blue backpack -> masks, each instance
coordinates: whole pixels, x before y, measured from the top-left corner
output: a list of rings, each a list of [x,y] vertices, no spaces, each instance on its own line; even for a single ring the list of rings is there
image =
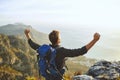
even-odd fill
[[[51,47],[52,46],[48,45],[45,44],[41,46],[38,48],[39,58],[40,56],[39,63],[38,62],[40,69],[40,74],[47,79],[49,79],[50,74],[51,75],[54,76],[58,76],[59,74],[59,73],[56,67],[55,61],[56,53],[56,49]]]

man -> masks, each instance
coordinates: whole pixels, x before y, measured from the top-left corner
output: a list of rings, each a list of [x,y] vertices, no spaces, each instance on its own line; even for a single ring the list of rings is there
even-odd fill
[[[61,46],[59,45],[61,41],[60,34],[60,32],[56,30],[53,30],[49,35],[49,39],[51,43],[50,46],[54,48],[56,48],[56,56],[55,61],[57,68],[61,75],[62,74],[63,76],[64,72],[64,69],[63,69],[65,61],[64,59],[67,57],[74,57],[78,56],[83,55],[86,53],[87,53],[88,50],[98,41],[100,37],[99,33],[95,33],[93,37],[92,41],[91,41],[86,45],[81,48],[75,49],[67,49],[63,47],[59,47]],[[28,42],[32,49],[33,48],[35,50],[37,50],[41,45],[38,44],[32,41],[29,32],[30,34],[30,30],[28,29],[26,29],[25,32],[25,34],[28,40]],[[62,80],[61,77],[61,76],[57,77],[49,77],[51,78],[46,80]]]

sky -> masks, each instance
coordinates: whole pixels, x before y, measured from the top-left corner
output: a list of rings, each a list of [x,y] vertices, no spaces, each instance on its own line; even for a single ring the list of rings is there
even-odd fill
[[[119,61],[120,53],[119,47],[120,47],[119,39],[120,40],[119,34],[120,34],[119,29],[120,31],[120,0],[0,0],[0,26],[12,23],[23,23],[27,25],[31,25],[37,30],[41,30],[41,29],[47,32],[50,32],[51,29],[55,29],[57,25],[57,29],[59,29],[63,30],[63,33],[67,34],[72,32],[64,32],[66,27],[74,29],[73,28],[78,29],[74,31],[77,35],[75,38],[82,34],[84,34],[84,39],[81,39],[84,43],[86,43],[91,39],[91,35],[93,35],[93,32],[97,31],[100,32],[101,36],[101,40],[97,44],[98,47],[100,47],[98,51],[99,51],[99,53],[95,55],[96,54],[88,54],[88,56],[96,57],[96,56],[101,58],[106,57],[106,59],[112,59],[113,57],[113,60],[118,59]],[[104,49],[101,48],[106,47],[105,53],[107,53],[107,54],[101,53]],[[97,48],[91,50],[91,52],[95,52]],[[42,27],[40,29],[40,26],[44,26]],[[110,52],[113,54],[109,54]],[[78,38],[79,41],[80,38]],[[109,56],[109,57],[106,56],[110,55]],[[88,39],[85,38],[87,37]],[[83,28],[84,26],[84,30]]]
[[[106,26],[110,28],[119,28],[120,24],[120,5],[120,0],[0,0],[0,25],[19,22],[32,25],[49,24],[54,24],[71,25],[87,25],[87,27],[90,26],[101,26],[105,27]]]

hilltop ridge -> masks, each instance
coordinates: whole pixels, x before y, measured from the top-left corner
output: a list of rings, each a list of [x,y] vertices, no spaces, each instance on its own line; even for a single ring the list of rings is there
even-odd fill
[[[40,32],[39,32],[32,27],[33,26],[23,24],[21,23],[17,23],[13,24],[9,24],[1,26],[0,27],[0,32],[1,34],[12,35],[21,37],[22,39],[26,39],[24,32],[25,29],[29,29],[32,31],[30,33],[33,40],[36,40],[34,41],[40,44],[49,43],[50,43],[48,39],[48,35],[46,33]]]

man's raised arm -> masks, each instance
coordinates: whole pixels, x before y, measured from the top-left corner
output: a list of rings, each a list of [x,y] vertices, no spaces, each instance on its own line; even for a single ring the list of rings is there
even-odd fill
[[[24,34],[25,32],[26,37],[28,40],[28,42],[31,48],[35,50],[37,50],[40,46],[40,45],[36,43],[31,40],[31,37],[29,33],[30,33],[30,30],[29,29],[25,29]]]
[[[31,39],[30,33],[30,29],[25,29],[24,32],[26,36],[26,37],[28,40]]]
[[[86,45],[86,49],[89,50],[100,38],[100,34],[99,33],[95,33],[93,37],[93,40],[89,43]]]

